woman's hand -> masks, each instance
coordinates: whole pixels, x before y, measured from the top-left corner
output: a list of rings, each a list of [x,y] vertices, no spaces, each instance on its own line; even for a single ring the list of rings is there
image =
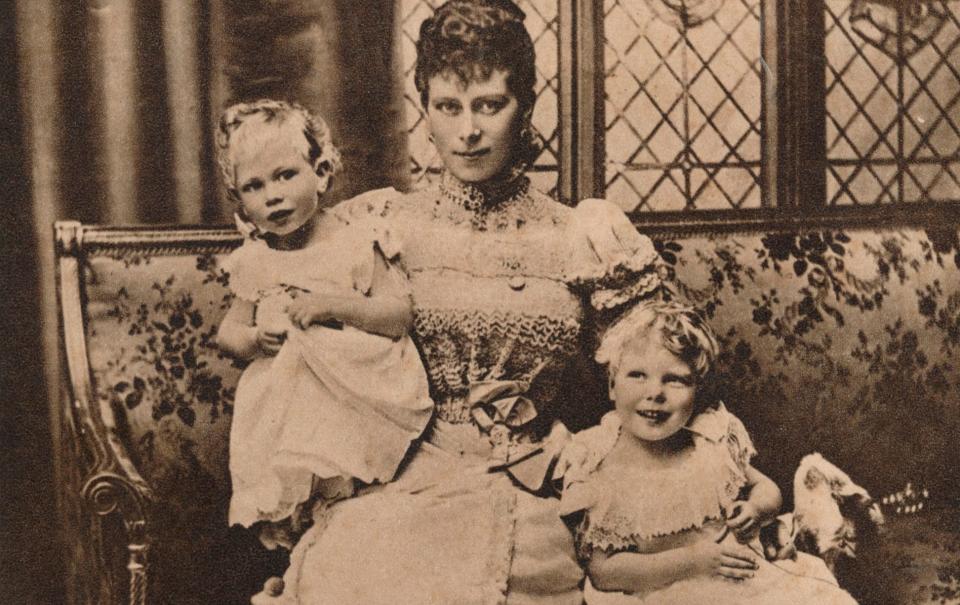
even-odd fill
[[[711,540],[704,540],[690,547],[691,561],[695,573],[702,575],[715,575],[734,580],[745,580],[753,577],[757,566],[756,557],[750,549],[740,544],[723,541],[719,544]]]
[[[258,326],[256,329],[256,341],[259,351],[266,356],[274,356],[278,353],[286,338],[286,331],[278,331]]]
[[[755,504],[748,500],[739,500],[734,502],[731,508],[727,513],[726,525],[733,531],[738,541],[744,543],[751,541],[758,535],[765,516],[761,512]]]

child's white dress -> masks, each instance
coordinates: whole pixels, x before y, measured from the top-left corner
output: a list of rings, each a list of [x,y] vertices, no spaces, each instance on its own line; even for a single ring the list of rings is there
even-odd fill
[[[255,323],[287,330],[287,337],[276,357],[257,357],[244,371],[237,386],[230,439],[230,467],[233,489],[228,522],[248,526],[258,521],[277,521],[291,515],[297,505],[310,497],[313,478],[355,477],[367,483],[391,481],[412,440],[421,434],[433,411],[426,376],[414,343],[408,336],[397,339],[367,333],[349,326],[338,328],[312,326],[304,331],[291,325],[285,308],[299,292],[322,293],[331,286],[369,293],[378,248],[387,259],[396,248],[383,233],[378,235],[350,226],[330,215],[323,215],[318,225],[322,241],[302,250],[274,250],[261,240],[249,238],[225,260],[233,295],[256,304]],[[390,266],[387,279],[406,281],[399,269]]]
[[[620,431],[620,419],[615,411],[606,415],[599,426],[581,432],[573,439],[589,452],[585,466],[568,470],[561,508],[563,516],[584,510],[584,518],[578,530],[578,545],[581,556],[588,560],[592,552],[602,551],[610,555],[620,552],[655,553],[694,544],[701,540],[716,540],[724,531],[725,510],[729,510],[747,480],[745,472],[755,451],[743,424],[721,404],[696,416],[690,424],[694,446],[687,457],[672,469],[648,469],[618,465],[615,469],[604,466],[604,459],[613,448]],[[754,577],[739,582],[715,576],[684,579],[662,588],[636,593],[599,591],[587,581],[584,595],[587,605],[616,605],[709,603],[713,605],[757,604],[803,604],[856,605],[851,596],[839,587],[821,559],[800,552],[796,560],[767,562],[757,540],[752,544],[759,566]],[[736,542],[732,532],[722,539]]]

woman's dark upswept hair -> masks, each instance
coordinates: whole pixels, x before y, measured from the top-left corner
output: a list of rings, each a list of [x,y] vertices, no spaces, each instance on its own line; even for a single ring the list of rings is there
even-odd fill
[[[505,70],[508,74],[507,85],[518,101],[519,126],[526,140],[517,141],[517,160],[529,165],[533,163],[541,151],[540,142],[529,123],[536,97],[535,49],[532,40],[523,23],[526,14],[509,0],[450,0],[435,10],[435,14],[421,24],[414,81],[425,109],[428,105],[429,95],[428,82],[434,76],[446,73],[454,74],[465,83],[486,80],[494,70]]]

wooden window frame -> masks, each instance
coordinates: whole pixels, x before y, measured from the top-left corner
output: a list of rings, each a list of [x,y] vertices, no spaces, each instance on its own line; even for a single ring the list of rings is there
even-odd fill
[[[636,222],[649,234],[685,234],[701,232],[776,231],[841,229],[853,226],[871,228],[918,227],[931,230],[954,229],[960,224],[960,201],[845,206],[827,206],[826,195],[825,6],[823,0],[796,2],[761,0],[762,64],[761,82],[763,135],[761,142],[761,208],[635,213]],[[559,2],[560,155],[558,193],[566,203],[604,195],[605,155],[603,0],[571,0]]]

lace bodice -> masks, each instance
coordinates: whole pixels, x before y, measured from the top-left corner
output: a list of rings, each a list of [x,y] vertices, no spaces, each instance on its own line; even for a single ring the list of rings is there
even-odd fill
[[[721,404],[718,408],[699,413],[687,427],[692,434],[693,444],[672,467],[661,469],[615,466],[604,464],[619,435],[621,423],[615,411],[606,415],[600,425],[577,434],[571,447],[581,449],[579,457],[587,460],[582,467],[568,470],[561,508],[562,514],[568,515],[580,511],[586,511],[578,533],[580,550],[585,557],[596,548],[610,553],[622,551],[649,552],[674,547],[689,530],[697,530],[724,519],[725,511],[738,497],[747,480],[747,470],[755,450],[742,422]]]
[[[355,221],[376,221],[381,241],[390,241],[411,281],[415,316],[415,338],[426,364],[438,418],[447,422],[485,424],[487,419],[508,427],[512,439],[537,440],[549,426],[550,413],[566,363],[581,346],[582,329],[597,309],[609,310],[654,291],[660,285],[654,262],[657,256],[649,239],[639,234],[616,206],[594,199],[572,209],[530,189],[524,176],[495,200],[485,199],[482,192],[445,175],[438,187],[406,195],[389,191],[367,194],[337,207],[342,216]],[[480,403],[469,394],[480,390],[500,392]],[[515,406],[518,394],[533,406]]]
[[[321,235],[318,241],[305,248],[293,250],[271,249],[263,239],[247,237],[241,246],[232,252],[224,262],[223,268],[229,275],[229,286],[233,294],[244,300],[256,303],[269,294],[288,289],[319,291],[330,285],[366,292],[370,289],[375,261],[375,245],[379,245],[376,232],[364,229],[346,228],[348,223],[336,215],[325,211],[316,226]]]

